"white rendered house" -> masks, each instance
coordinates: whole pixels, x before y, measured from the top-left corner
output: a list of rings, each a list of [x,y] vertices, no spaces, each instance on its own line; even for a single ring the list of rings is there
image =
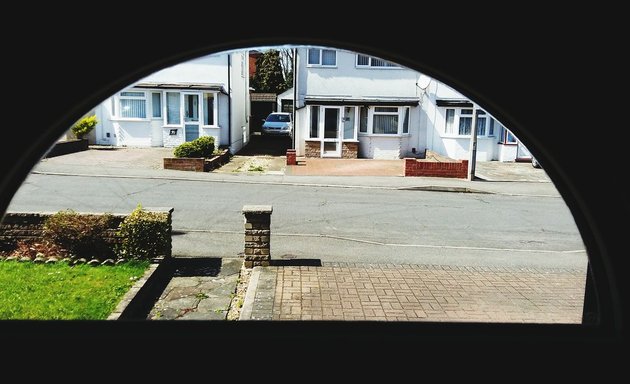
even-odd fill
[[[393,159],[420,156],[428,149],[455,159],[468,159],[468,154],[473,112],[477,115],[476,123],[478,135],[477,160],[482,161],[492,160],[513,161],[518,158],[531,158],[529,152],[506,128],[484,111],[475,107],[466,97],[446,85],[420,73],[371,56],[321,47],[296,49],[295,92],[297,96],[295,126],[295,143],[297,156],[317,157]],[[278,96],[279,103],[284,99],[293,100],[294,89]]]
[[[144,78],[131,86],[118,92],[94,109],[99,122],[95,130],[95,144],[137,147],[173,147],[201,136],[214,136],[216,145],[226,147],[233,153],[241,149],[249,140],[249,81],[248,68],[249,64],[247,52],[233,52],[205,56],[161,70]]]

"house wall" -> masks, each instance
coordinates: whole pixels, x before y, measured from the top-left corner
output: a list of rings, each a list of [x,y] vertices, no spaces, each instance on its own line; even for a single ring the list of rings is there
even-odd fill
[[[416,85],[417,72],[406,68],[356,68],[356,53],[337,50],[337,67],[311,67],[307,66],[307,48],[300,48],[297,55],[301,58],[300,65],[300,95],[321,96],[376,97],[413,97],[418,96]]]
[[[230,140],[230,152],[233,154],[239,151],[243,146],[249,142],[249,127],[250,105],[249,82],[249,60],[246,52],[238,52],[231,55],[231,65],[230,69],[231,73],[230,85],[231,89],[230,91],[232,99],[231,108],[232,108]]]
[[[404,68],[356,68],[356,53],[337,50],[337,67],[308,66],[307,61],[308,48],[298,49],[296,72],[298,102],[296,104],[296,150],[298,156],[303,156],[305,152],[304,140],[308,138],[309,121],[304,101],[306,97],[321,97],[367,99],[381,100],[385,98],[406,98],[419,97],[420,91],[416,84],[419,72]],[[417,153],[422,152],[426,146],[426,128],[421,122],[421,112],[419,107],[411,107],[409,118],[409,134],[379,136],[359,133],[358,156],[364,158],[387,159],[397,159],[411,154],[414,147]],[[278,96],[279,103],[282,98],[292,99],[292,94]]]
[[[228,69],[231,73],[230,86],[233,92],[231,102],[232,116],[229,111],[230,105],[228,96],[222,93],[217,93],[217,120],[218,128],[201,128],[199,136],[213,136],[217,145],[230,146],[232,154],[239,150],[249,138],[249,80],[248,73],[249,63],[246,52],[230,53],[231,64],[228,68],[228,54],[219,54],[202,57],[164,69],[146,77],[138,82],[167,83],[200,83],[221,84],[227,91],[228,83]],[[151,92],[166,92],[162,89],[141,89],[147,93],[146,105],[147,119],[131,120],[113,117],[112,105],[114,97],[109,98],[94,109],[99,122],[95,130],[95,140],[97,144],[121,146],[136,146],[141,147],[158,146],[173,147],[185,142],[185,132],[183,127],[174,127],[164,126],[164,118],[166,110],[164,93],[162,97],[162,118],[152,118],[152,103]],[[185,89],[173,89],[173,92],[190,91]],[[170,135],[171,129],[177,129],[176,135]],[[228,129],[231,121],[232,129]],[[191,92],[204,92],[195,90]]]

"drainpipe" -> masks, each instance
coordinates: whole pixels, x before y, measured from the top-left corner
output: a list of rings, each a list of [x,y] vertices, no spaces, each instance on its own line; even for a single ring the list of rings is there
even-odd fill
[[[294,99],[293,100],[293,109],[292,113],[293,127],[293,138],[292,149],[296,149],[297,122],[296,117],[297,92],[297,83],[298,85],[297,78],[298,74],[297,65],[297,49],[293,47],[293,78],[293,89],[294,87],[293,95]]]
[[[231,53],[227,53],[227,60],[228,68],[227,77],[228,109],[228,146],[231,152],[232,141],[231,136],[231,123],[232,107],[231,98],[232,94],[231,85]]]

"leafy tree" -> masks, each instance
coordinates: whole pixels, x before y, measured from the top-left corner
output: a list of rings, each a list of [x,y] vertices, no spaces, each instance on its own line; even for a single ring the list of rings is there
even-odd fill
[[[256,61],[256,72],[250,81],[250,85],[258,92],[280,93],[289,88],[285,79],[282,66],[280,52],[276,50],[268,50],[258,57]]]

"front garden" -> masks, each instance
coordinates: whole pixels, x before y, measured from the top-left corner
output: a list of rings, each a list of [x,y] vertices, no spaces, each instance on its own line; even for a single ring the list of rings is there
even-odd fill
[[[95,214],[83,214],[68,210],[52,214],[36,213],[7,213],[0,227],[0,319],[106,319],[135,281],[142,277],[151,262],[171,255],[171,211],[161,212],[146,211],[139,205],[130,215]]]

